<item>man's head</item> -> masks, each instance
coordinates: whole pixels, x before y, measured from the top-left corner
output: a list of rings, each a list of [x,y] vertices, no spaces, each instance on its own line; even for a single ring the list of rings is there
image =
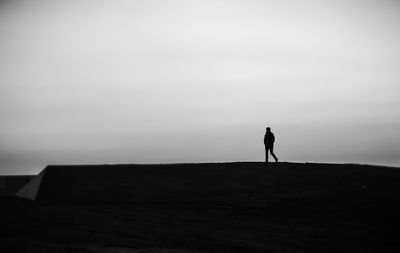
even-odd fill
[[[267,132],[270,132],[271,130],[270,126],[269,128],[268,126],[266,129]]]

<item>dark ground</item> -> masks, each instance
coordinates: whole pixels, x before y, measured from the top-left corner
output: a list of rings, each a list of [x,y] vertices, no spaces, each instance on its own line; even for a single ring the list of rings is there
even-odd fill
[[[32,175],[10,176],[6,175],[7,176],[1,176],[0,174],[0,197],[5,196],[12,195],[14,194],[26,184],[27,184],[32,177],[35,177]]]
[[[40,201],[34,202],[18,198],[4,197],[0,199],[0,252],[179,252],[400,252],[400,170],[395,168],[353,165],[305,164],[271,164],[267,167],[261,163],[235,163],[233,164],[212,164],[196,165],[215,169],[220,173],[225,174],[231,188],[235,185],[235,190],[223,192],[219,189],[215,196],[204,196],[200,199],[191,199],[182,188],[182,198],[176,200],[154,201],[134,201],[127,203],[84,203]],[[228,176],[233,171],[239,177]],[[251,185],[252,177],[257,184]]]

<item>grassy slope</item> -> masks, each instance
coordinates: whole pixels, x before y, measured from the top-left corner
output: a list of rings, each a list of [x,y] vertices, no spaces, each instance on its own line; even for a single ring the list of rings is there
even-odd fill
[[[197,252],[257,252],[398,252],[400,248],[399,214],[400,208],[400,170],[393,168],[353,165],[321,164],[297,164],[287,163],[266,165],[262,163],[225,163],[221,164],[153,165],[138,166],[132,165],[69,167],[52,167],[49,174],[41,194],[42,201],[34,203],[15,199],[3,199],[1,204],[0,225],[0,251],[5,252],[53,252],[135,252],[140,248],[144,252],[158,252],[151,249],[171,249],[159,252],[186,252],[190,250]],[[91,169],[99,172],[87,178]],[[58,193],[59,198],[52,202]]]

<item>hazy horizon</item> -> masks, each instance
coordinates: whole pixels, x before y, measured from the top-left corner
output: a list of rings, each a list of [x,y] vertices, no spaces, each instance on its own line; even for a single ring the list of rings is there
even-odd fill
[[[23,174],[36,173],[48,164],[129,163],[162,163],[236,161],[264,161],[263,137],[266,127],[270,126],[276,137],[275,152],[281,161],[356,163],[400,166],[400,38],[400,3],[392,0],[314,1],[259,1],[253,0],[177,1],[88,1],[35,1],[21,0],[0,2],[0,120],[0,174]]]

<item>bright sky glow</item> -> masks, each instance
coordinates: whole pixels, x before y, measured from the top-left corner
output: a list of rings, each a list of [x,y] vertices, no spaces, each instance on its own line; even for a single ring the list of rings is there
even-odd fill
[[[266,126],[270,126],[277,139],[275,150],[281,161],[356,162],[400,166],[400,3],[391,0],[371,1],[257,1],[253,0],[233,1],[214,0],[188,1],[93,1],[34,1],[0,1],[0,174],[36,173],[47,164],[102,163],[148,163],[238,161],[261,161],[265,158],[262,140]]]

